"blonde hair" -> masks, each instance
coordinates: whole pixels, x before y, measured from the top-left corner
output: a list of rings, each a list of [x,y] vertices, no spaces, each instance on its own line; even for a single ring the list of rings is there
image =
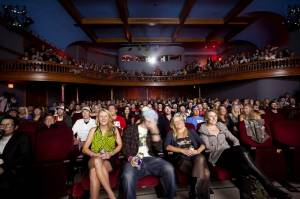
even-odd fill
[[[176,129],[174,121],[175,118],[180,118],[184,123],[184,119],[183,117],[180,113],[176,113],[172,118],[170,124],[170,126],[173,132],[173,136],[176,140],[178,136],[178,134],[177,129]],[[185,126],[184,128],[185,128],[184,132],[187,136],[188,134],[188,130]]]
[[[206,111],[205,115],[204,119],[205,117],[205,121],[208,121],[208,114],[211,112],[215,113],[217,116],[218,118],[218,112],[215,110],[214,109]]]
[[[100,126],[99,116],[101,112],[105,112],[108,116],[108,131],[112,133],[114,136],[115,134],[115,128],[112,116],[111,114],[107,109],[101,108],[96,117],[97,130]]]
[[[233,106],[232,104],[231,113],[234,115],[240,115],[241,114],[240,109],[240,105],[236,104],[234,104]],[[239,108],[238,113],[235,111],[236,106],[237,107]]]

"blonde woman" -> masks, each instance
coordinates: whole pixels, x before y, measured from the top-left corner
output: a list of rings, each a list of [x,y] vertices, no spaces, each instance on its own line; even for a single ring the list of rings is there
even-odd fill
[[[229,113],[229,118],[231,126],[228,128],[231,133],[233,134],[237,137],[239,137],[239,132],[238,128],[240,115],[241,114],[240,111],[240,105],[236,104],[233,104],[231,109],[231,113]]]
[[[201,125],[199,130],[200,136],[205,144],[206,148],[206,152],[210,155],[208,160],[212,165],[216,165],[227,169],[240,181],[239,188],[245,187],[241,183],[243,182],[242,179],[244,177],[254,176],[264,187],[271,197],[275,197],[279,199],[286,199],[290,198],[290,195],[274,186],[272,183],[256,166],[245,149],[241,147],[238,139],[229,131],[225,125],[218,121],[218,117],[216,111],[211,110],[206,113],[205,120],[206,118],[206,123]],[[246,190],[240,189],[241,199],[246,193],[249,197],[250,194],[248,189]],[[231,146],[227,140],[230,140],[234,146]]]
[[[29,115],[27,107],[19,107],[18,110],[19,114],[18,115],[20,119],[27,120],[31,120],[32,119],[31,115]]]
[[[107,109],[101,109],[97,116],[97,126],[91,129],[88,136],[86,141],[83,147],[83,153],[84,153],[92,158],[89,160],[90,178],[90,191],[91,199],[98,199],[99,197],[100,186],[102,185],[108,195],[109,199],[114,199],[116,198],[110,186],[109,179],[109,174],[113,169],[113,162],[112,157],[120,151],[122,147],[122,141],[118,130],[113,124],[113,120],[111,115]]]
[[[209,187],[209,183],[210,173],[206,161],[205,156],[201,154],[205,149],[204,143],[197,134],[194,130],[190,130],[185,127],[184,119],[181,114],[177,113],[173,116],[170,124],[172,132],[167,135],[165,142],[166,150],[173,153],[172,159],[174,166],[191,177],[191,189],[189,194],[191,198],[210,198]]]

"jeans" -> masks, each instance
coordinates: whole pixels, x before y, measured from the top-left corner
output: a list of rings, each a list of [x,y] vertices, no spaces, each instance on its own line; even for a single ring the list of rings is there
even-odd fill
[[[137,168],[130,166],[132,165],[128,162],[126,163],[124,167],[121,179],[122,181],[122,186],[124,193],[125,198],[128,199],[135,199],[136,197],[136,186],[138,179],[139,179],[145,176],[152,175],[160,177],[160,180],[162,184],[166,198],[171,199],[175,196],[176,188],[174,169],[172,165],[168,162],[160,158],[156,157],[145,157],[142,164],[141,169],[137,169]]]

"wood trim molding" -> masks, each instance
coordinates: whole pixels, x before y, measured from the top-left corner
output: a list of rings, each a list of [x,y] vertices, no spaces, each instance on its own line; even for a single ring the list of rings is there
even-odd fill
[[[74,79],[74,75],[70,74],[52,73],[47,73],[37,72],[33,73],[29,72],[8,72],[4,74],[2,72],[0,75],[1,80],[7,81],[11,80],[18,81],[47,81],[52,82],[75,83],[92,84],[96,85],[117,86],[179,86],[188,85],[203,84],[224,82],[231,81],[243,80],[256,79],[277,77],[300,76],[300,67],[296,68],[276,69],[270,71],[260,71],[244,72],[239,74],[235,74],[225,75],[217,77],[212,77],[194,80],[177,80],[160,81],[162,82],[156,81],[149,82],[126,80],[102,80],[90,78],[89,77],[77,76]]]

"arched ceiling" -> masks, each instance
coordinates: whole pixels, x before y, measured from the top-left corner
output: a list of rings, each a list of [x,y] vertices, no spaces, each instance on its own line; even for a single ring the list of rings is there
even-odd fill
[[[262,15],[253,15],[258,12],[274,13],[280,16],[284,15],[289,4],[297,3],[297,0],[56,0],[14,0],[5,2],[11,4],[26,5],[29,14],[34,20],[31,30],[37,33],[50,42],[64,50],[68,45],[77,41],[86,41],[92,46],[115,46],[116,48],[126,45],[147,43],[152,44],[167,44],[174,43],[179,44],[189,49],[198,49],[213,46],[212,44],[216,43],[216,49],[229,41],[238,40],[243,40],[251,42],[258,46],[263,43],[274,41],[285,34],[277,28],[285,28],[281,24],[281,20],[271,24],[266,22],[267,18]],[[257,37],[264,36],[260,38],[253,37],[255,33]]]

